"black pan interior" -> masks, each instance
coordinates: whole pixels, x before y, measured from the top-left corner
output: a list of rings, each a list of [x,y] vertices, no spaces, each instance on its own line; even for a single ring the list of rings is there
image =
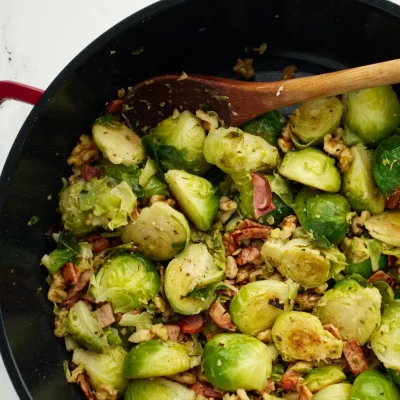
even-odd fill
[[[391,59],[399,57],[400,41],[400,8],[384,0],[164,0],[127,19],[105,34],[78,56],[55,80],[28,118],[19,135],[4,169],[0,186],[0,348],[11,377],[21,399],[52,400],[83,399],[76,385],[67,385],[62,370],[62,361],[68,357],[62,342],[53,336],[52,304],[46,301],[47,286],[45,269],[39,266],[41,256],[51,250],[51,244],[45,240],[45,232],[60,219],[56,212],[57,194],[61,187],[61,177],[69,173],[66,159],[80,134],[90,132],[91,123],[101,111],[106,101],[115,96],[116,89],[129,86],[152,76],[168,73],[197,73],[233,77],[231,70],[238,57],[254,56],[257,80],[277,80],[285,66],[294,63],[299,69],[297,76],[314,74]],[[258,45],[264,42],[269,46],[264,55],[246,55],[244,48],[250,44]],[[27,222],[35,215],[39,216],[39,223],[29,228]],[[144,51],[139,55],[134,55],[140,47]],[[51,193],[53,200],[46,200]]]

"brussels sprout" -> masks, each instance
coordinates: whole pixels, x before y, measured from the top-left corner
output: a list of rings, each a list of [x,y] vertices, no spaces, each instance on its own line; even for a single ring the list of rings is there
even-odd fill
[[[210,229],[218,210],[219,197],[216,190],[208,180],[188,173],[184,171],[174,170],[169,170],[165,176],[167,182],[172,193],[178,202],[179,206],[188,217],[192,221],[196,228],[205,231]]]
[[[280,174],[289,179],[317,189],[334,193],[339,192],[341,181],[340,173],[335,164],[335,160],[331,158],[321,151],[311,147],[303,150],[287,153],[284,158],[279,170]]]
[[[400,246],[400,211],[387,211],[371,217],[365,222],[365,226],[369,233],[372,237],[385,243],[392,246]]]
[[[60,200],[59,204],[62,215],[62,220],[66,229],[70,230],[77,236],[82,236],[92,231],[98,226],[111,230],[126,225],[136,205],[136,198],[128,184],[124,182],[112,187],[106,179],[92,179],[88,182],[84,183],[76,183],[68,186],[60,192]]]
[[[283,240],[270,237],[263,245],[261,253],[265,262],[273,265],[284,277],[292,280],[307,288],[313,288],[321,285],[344,269],[345,265],[345,256],[335,247],[327,249],[319,248],[312,244],[310,239],[302,238],[293,239],[285,243]]]
[[[272,360],[267,346],[263,343],[252,337],[242,334],[218,334],[206,343],[203,355],[204,369],[207,380],[220,390],[235,391],[240,388],[246,390],[261,390],[265,388],[267,383],[267,378],[270,377],[272,369]]]
[[[396,386],[388,375],[374,370],[369,370],[358,375],[353,384],[351,392],[351,400],[400,400],[400,393]]]
[[[275,320],[283,311],[289,311],[292,307],[291,301],[296,296],[298,285],[288,281],[287,283],[271,280],[261,280],[263,281],[252,282],[241,287],[239,291],[232,300],[230,307],[230,313],[233,321],[240,331],[246,334],[254,336],[263,331],[271,328]]]
[[[67,328],[69,334],[75,339],[89,349],[94,351],[101,352],[109,348],[108,342],[103,330],[97,318],[96,314],[91,312],[88,307],[83,301],[79,301],[70,309],[68,317]]]
[[[343,346],[343,342],[335,338],[331,333],[324,329],[321,322],[317,317],[305,312],[289,311],[280,315],[276,320],[272,330],[272,334],[273,340],[282,358],[286,361],[300,360],[309,361],[317,361],[329,359],[336,359],[341,357]]]
[[[199,119],[187,110],[180,113],[178,117],[173,116],[160,122],[153,130],[151,135],[156,141],[154,148],[159,162],[164,170],[175,169],[182,169],[198,175],[203,175],[210,167],[203,155],[203,148],[205,144],[206,134]],[[146,140],[146,146],[150,143]]]
[[[223,171],[233,176],[234,180],[236,176],[242,176],[252,171],[263,171],[270,170],[276,167],[279,161],[279,156],[277,148],[272,146],[262,138],[246,133],[239,129],[231,127],[232,128],[220,128],[210,131],[205,141],[204,150],[204,155],[209,163],[214,164]]]
[[[244,132],[252,134],[258,136],[262,138],[270,144],[276,146],[282,130],[285,119],[279,110],[274,110],[263,114],[247,122],[240,127]]]
[[[129,385],[125,395],[124,400],[172,400],[195,400],[196,396],[195,392],[176,382],[161,378],[157,378],[153,379],[137,379],[131,382]]]
[[[343,272],[347,275],[351,275],[356,274],[360,275],[364,278],[367,279],[372,276],[374,272],[372,268],[371,258],[368,258],[358,263],[354,263],[351,259],[347,259],[348,264]],[[387,271],[387,258],[384,254],[379,257],[379,270]]]
[[[388,304],[384,310],[382,317],[381,325],[377,331],[371,336],[371,346],[378,359],[383,363],[385,367],[400,371],[400,349],[398,345],[400,334],[400,300],[394,300],[392,303]]]
[[[324,366],[319,368],[313,369],[308,373],[306,375],[304,379],[304,383],[311,392],[316,392],[330,385],[339,383],[345,380],[346,376],[338,366]]]
[[[225,256],[216,252],[212,255],[205,243],[195,243],[189,245],[187,249],[181,254],[170,262],[165,272],[165,282],[164,287],[166,296],[173,309],[180,314],[189,315],[197,314],[209,308],[215,299],[214,289],[211,285],[221,280],[225,271]],[[198,296],[194,295],[195,291],[198,291]],[[221,242],[221,250],[223,248]]]
[[[116,117],[111,115],[107,115],[97,119],[93,125],[92,130],[93,139],[105,158],[110,160],[113,164],[134,165],[140,164],[145,158],[145,152],[142,145],[141,140],[135,133]]]
[[[346,93],[341,99],[345,107],[345,113],[344,122],[368,145],[374,145],[378,142],[391,134],[400,125],[400,104],[397,98],[396,94],[390,86],[383,86]]]
[[[127,182],[138,199],[148,198],[154,195],[162,195],[167,196],[168,194],[167,185],[159,179],[160,178],[154,174],[143,188],[139,183],[139,179],[141,175],[141,171],[139,167],[135,165],[128,166],[122,165],[115,165],[109,162],[104,162],[99,167],[103,172],[106,178],[114,184],[117,184],[123,181]]]
[[[137,219],[124,228],[122,238],[124,243],[132,242],[146,255],[150,258],[159,261],[168,260],[179,254],[186,249],[190,238],[190,230],[189,225],[184,215],[163,202],[157,202],[148,207],[144,208]]]
[[[395,134],[381,142],[373,154],[372,165],[372,170],[375,181],[378,187],[387,195],[389,195],[400,187],[400,166],[399,162],[400,158],[400,135]]]
[[[385,207],[385,200],[383,196],[376,187],[372,174],[371,159],[371,153],[367,151],[363,144],[359,143],[351,148],[353,160],[348,170],[343,173],[342,188],[343,193],[346,197],[353,208],[359,212],[367,210],[374,214],[382,212]]]
[[[89,290],[95,298],[97,303],[106,302],[111,302],[115,313],[127,312],[147,303],[151,298],[159,292],[160,288],[160,279],[154,264],[143,256],[139,254],[131,254],[127,253],[110,257],[100,269],[94,279],[92,278]]]
[[[352,385],[349,383],[340,383],[338,384],[330,385],[322,389],[313,395],[313,400],[351,400],[351,393]]]
[[[95,352],[83,350],[79,348],[74,350],[72,361],[75,364],[79,367],[83,366],[93,388],[98,389],[100,385],[107,385],[118,391],[120,395],[124,392],[128,382],[123,375],[123,364],[127,354],[126,350],[121,347],[115,347],[100,354]]]
[[[312,145],[316,145],[321,143],[325,135],[329,133],[333,133],[339,126],[343,111],[343,107],[340,101],[337,97],[325,97],[310,101],[303,104],[298,108],[294,112],[291,116],[289,122],[295,135],[291,136],[296,146],[296,147],[303,148]]]
[[[357,339],[361,346],[366,343],[379,325],[381,320],[381,304],[382,298],[378,289],[369,287],[362,287],[356,281],[349,279],[345,279],[338,282],[335,287],[327,291],[320,299],[314,309],[315,315],[319,317],[323,324],[332,324],[338,329],[343,340],[348,341],[352,339]]]
[[[301,225],[307,231],[312,234],[314,243],[320,247],[327,248],[334,244],[339,244],[345,238],[349,225],[347,219],[347,215],[351,212],[350,207],[346,199],[342,196],[338,194],[331,194],[321,192],[307,188],[304,188],[296,195],[294,209]]]
[[[169,341],[163,342],[160,340],[150,340],[133,347],[129,352],[125,359],[124,368],[124,374],[126,378],[131,379],[156,377],[177,374],[191,369],[191,359],[187,348],[181,344]]]

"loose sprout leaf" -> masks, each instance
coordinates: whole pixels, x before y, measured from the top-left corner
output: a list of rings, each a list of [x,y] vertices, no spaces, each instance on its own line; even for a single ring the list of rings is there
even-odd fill
[[[139,179],[139,184],[141,187],[145,187],[149,182],[152,177],[157,173],[157,166],[155,162],[149,157],[148,156],[145,166],[142,170]]]
[[[70,231],[66,230],[60,234],[60,235],[58,239],[57,246],[59,250],[67,249],[74,253],[74,254],[78,254],[80,251],[80,247],[74,235]]]
[[[30,220],[28,222],[28,226],[32,226],[36,224],[39,220],[39,217],[37,216],[32,216]]]
[[[135,327],[137,331],[138,330],[143,329],[150,329],[153,324],[153,315],[149,312],[143,312],[139,314],[124,313],[119,323],[120,326],[124,326]]]
[[[350,400],[352,385],[349,383],[340,383],[336,384],[330,385],[320,390],[313,395],[313,400]]]

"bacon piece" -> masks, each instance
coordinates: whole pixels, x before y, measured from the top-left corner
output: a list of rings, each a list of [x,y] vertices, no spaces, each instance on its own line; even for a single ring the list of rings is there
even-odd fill
[[[397,257],[392,255],[389,255],[388,258],[388,267],[391,268],[395,268],[397,267],[396,262],[397,264]]]
[[[164,326],[167,330],[168,334],[168,339],[171,341],[177,342],[181,329],[178,324],[164,324]]]
[[[301,386],[299,394],[299,400],[311,400],[313,397],[313,393],[307,388],[308,387],[304,385],[302,386]]]
[[[70,289],[68,298],[70,299],[75,296],[79,294],[79,298],[82,294],[78,293],[83,290],[86,287],[90,280],[91,274],[92,276],[93,271],[92,269],[88,269],[83,271],[80,276],[77,283]]]
[[[275,207],[272,202],[272,193],[269,182],[266,178],[261,175],[257,173],[252,173],[252,180],[254,189],[253,192],[253,205],[255,217],[257,219],[261,217],[267,213],[275,209]]]
[[[78,294],[74,296],[69,298],[62,303],[62,307],[64,307],[68,310],[72,308],[81,298],[80,294]]]
[[[350,367],[353,374],[357,375],[367,370],[368,366],[362,350],[357,340],[352,338],[350,341],[344,343],[343,352],[346,359]]]
[[[382,281],[386,282],[393,288],[395,283],[393,278],[389,275],[383,271],[377,271],[369,278],[367,282],[370,283],[376,282],[378,281]]]
[[[110,303],[106,303],[100,307],[95,310],[97,317],[102,328],[108,327],[110,325],[115,322],[116,322],[116,318],[115,318],[113,309]]]
[[[188,386],[189,389],[193,390],[196,394],[198,396],[203,396],[209,398],[211,397],[216,398],[222,399],[223,398],[223,394],[219,392],[215,391],[214,387],[211,384],[204,382],[197,381],[196,383]]]
[[[224,233],[222,241],[225,249],[225,255],[227,256],[231,256],[239,247],[239,245],[233,239],[230,233]]]
[[[101,176],[101,171],[96,168],[92,167],[91,168],[88,164],[84,164],[82,167],[82,174],[85,181],[89,181],[93,178],[100,178]]]
[[[123,99],[117,99],[109,102],[106,108],[106,112],[107,114],[112,113],[116,113],[121,112],[122,107],[123,103]]]
[[[288,391],[292,391],[296,389],[298,383],[301,376],[302,375],[292,370],[288,369],[283,375],[279,381],[279,385],[283,390]]]
[[[267,239],[270,235],[272,228],[267,226],[262,225],[262,227],[253,227],[235,230],[231,235],[234,241],[237,242],[246,240],[259,239]]]
[[[181,330],[183,333],[192,334],[200,332],[203,328],[205,324],[204,316],[201,314],[196,314],[198,315],[193,315],[184,317],[179,321],[179,325]]]
[[[387,199],[386,204],[386,208],[390,209],[391,210],[396,210],[400,208],[400,187],[393,192],[393,194]]]
[[[84,239],[91,244],[93,252],[95,253],[99,253],[104,250],[110,247],[109,239],[105,238],[104,238],[100,235],[91,235]]]
[[[245,265],[245,264],[254,262],[260,255],[260,251],[257,248],[250,246],[247,247],[242,249],[238,256],[237,257],[236,261],[238,265]]]
[[[332,324],[325,324],[327,325],[323,325],[323,328],[332,334],[336,339],[341,340],[341,336],[339,330]]]
[[[64,264],[64,265],[61,269],[61,273],[66,284],[76,285],[77,284],[80,273],[80,269],[79,268],[75,268],[72,262],[68,262]]]
[[[87,399],[90,400],[96,400],[94,395],[93,395],[91,386],[87,377],[87,376],[82,375],[79,380],[79,384]]]
[[[229,313],[221,303],[215,303],[210,307],[209,311],[209,315],[218,326],[223,329],[232,331],[236,329],[232,323],[231,317]]]

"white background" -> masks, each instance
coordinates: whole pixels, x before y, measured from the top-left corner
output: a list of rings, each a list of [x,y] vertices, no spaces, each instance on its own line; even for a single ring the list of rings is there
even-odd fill
[[[155,2],[155,0],[119,0],[112,2],[105,0],[0,0],[0,80],[12,80],[40,88],[45,89],[63,68],[68,63],[85,47],[105,31],[121,20],[142,8]],[[0,108],[0,172],[3,166],[8,153],[17,134],[32,107],[12,101],[7,101]],[[5,400],[18,400],[2,361],[0,355],[0,399]]]
[[[102,33],[127,16],[148,5],[156,0],[119,0],[112,2],[105,0],[0,0],[0,80],[12,80],[45,89],[69,61],[87,45]],[[0,106],[0,172],[4,164],[6,157],[19,130],[32,107],[10,101]],[[14,390],[6,372],[0,356],[0,396],[2,400],[19,400]],[[394,1],[400,4],[400,0]]]

